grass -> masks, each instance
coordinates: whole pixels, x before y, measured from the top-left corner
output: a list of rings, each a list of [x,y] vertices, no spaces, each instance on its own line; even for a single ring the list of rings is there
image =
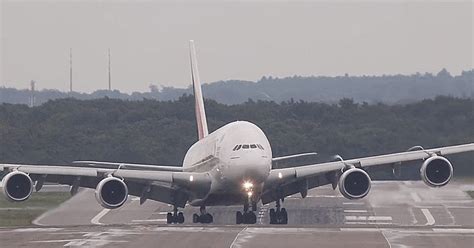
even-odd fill
[[[474,191],[467,191],[467,194],[471,196],[471,198],[473,198],[474,200]]]
[[[70,198],[69,192],[39,192],[37,193],[33,193],[29,200],[22,202],[12,202],[8,201],[5,197],[0,197],[0,227],[13,226],[26,226],[31,225],[31,222],[37,217],[46,211],[55,207],[66,200]]]

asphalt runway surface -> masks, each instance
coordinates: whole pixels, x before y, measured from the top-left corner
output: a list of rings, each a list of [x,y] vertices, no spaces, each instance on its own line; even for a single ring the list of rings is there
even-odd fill
[[[173,208],[166,204],[150,201],[140,206],[138,198],[132,196],[122,208],[114,210],[105,210],[96,202],[93,190],[84,190],[57,208],[46,213],[35,220],[36,227],[22,228],[0,228],[0,247],[197,247],[322,247],[385,247],[389,248],[428,247],[432,248],[445,247],[474,248],[474,200],[465,191],[474,189],[474,184],[454,182],[442,188],[429,188],[421,182],[374,182],[371,192],[365,199],[353,201],[343,198],[337,190],[327,187],[311,190],[304,200],[298,195],[284,199],[283,207],[287,209],[289,216],[289,225],[269,225],[269,210],[274,204],[259,206],[257,224],[253,225],[235,225],[235,213],[243,207],[209,207],[208,212],[214,215],[214,224],[192,224],[192,215],[200,209],[188,206],[183,211],[186,218],[185,224],[166,225],[166,214]]]

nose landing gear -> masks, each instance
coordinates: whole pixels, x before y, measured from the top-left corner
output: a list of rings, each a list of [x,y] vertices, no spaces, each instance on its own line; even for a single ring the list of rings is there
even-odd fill
[[[288,224],[288,217],[287,212],[285,208],[281,208],[280,201],[281,200],[277,200],[276,203],[276,208],[274,209],[270,209],[270,224]]]
[[[205,224],[212,223],[213,221],[213,216],[210,214],[206,212],[205,206],[201,206],[200,209],[200,214],[193,214],[193,223],[201,223]]]

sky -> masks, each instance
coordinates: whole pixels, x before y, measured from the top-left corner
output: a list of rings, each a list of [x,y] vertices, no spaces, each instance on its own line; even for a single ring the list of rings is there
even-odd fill
[[[1,25],[0,74],[0,86],[27,88],[31,80],[35,80],[39,89],[69,90],[69,52],[72,47],[74,91],[87,92],[107,88],[108,82],[107,63],[107,49],[111,49],[111,65],[112,87],[124,92],[147,91],[150,84],[178,87],[187,87],[190,83],[190,73],[188,43],[190,39],[195,40],[198,57],[201,80],[205,82],[234,79],[256,81],[264,76],[283,77],[297,75],[305,76],[318,75],[332,76],[348,74],[353,75],[410,74],[417,72],[437,73],[444,67],[454,75],[473,68],[473,46],[474,36],[473,19],[474,5],[472,1],[353,1],[277,1],[271,0],[249,1],[186,0],[178,1],[126,1],[122,0],[88,1],[14,1],[0,0]]]

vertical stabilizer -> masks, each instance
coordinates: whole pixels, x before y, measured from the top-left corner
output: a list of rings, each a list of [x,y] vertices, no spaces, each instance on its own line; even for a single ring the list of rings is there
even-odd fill
[[[201,85],[199,75],[195,49],[193,40],[190,40],[190,53],[191,67],[191,71],[193,86],[195,101],[195,111],[197,124],[198,134],[199,140],[207,136],[208,134],[208,130],[206,117],[203,98]]]

